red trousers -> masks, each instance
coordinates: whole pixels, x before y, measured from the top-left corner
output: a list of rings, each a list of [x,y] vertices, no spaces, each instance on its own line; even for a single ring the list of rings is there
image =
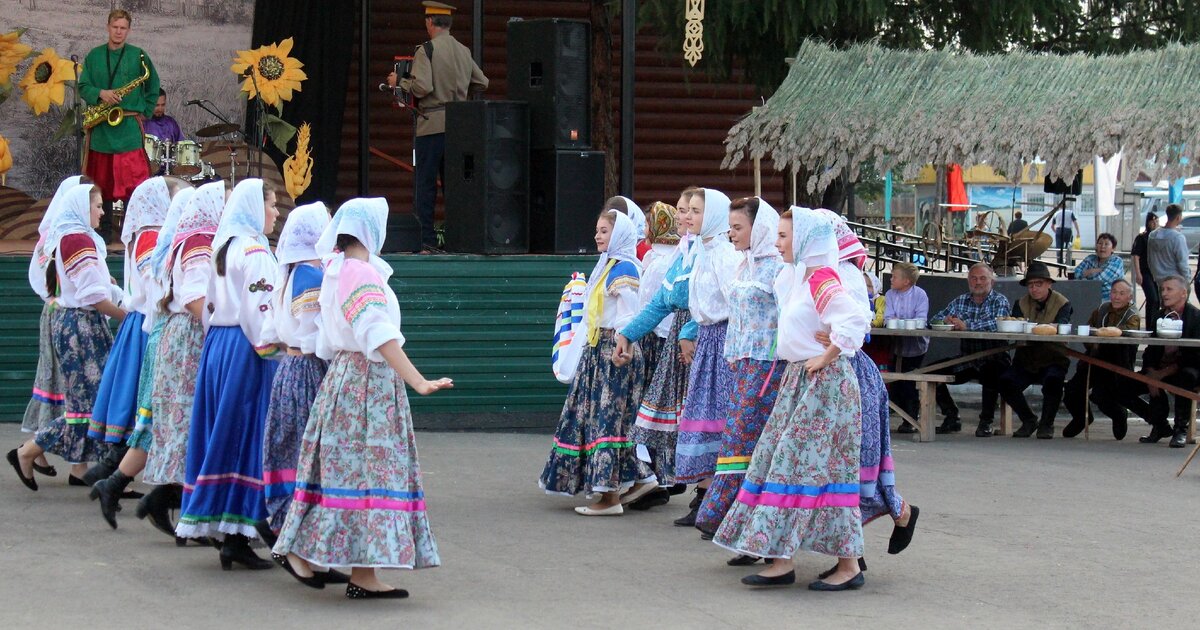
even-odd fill
[[[104,201],[120,200],[127,203],[132,192],[137,186],[150,177],[149,165],[145,150],[139,149],[118,154],[101,153],[89,150],[85,173],[100,188]]]

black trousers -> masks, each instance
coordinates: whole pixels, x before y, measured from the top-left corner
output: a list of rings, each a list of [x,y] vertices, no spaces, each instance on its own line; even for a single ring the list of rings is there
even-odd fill
[[[1044,425],[1052,425],[1062,400],[1067,368],[1061,365],[1051,365],[1033,373],[1016,365],[1011,365],[1001,377],[999,384],[1000,393],[1005,403],[1011,407],[1023,424],[1038,421],[1038,416],[1030,407],[1023,393],[1030,385],[1041,385],[1043,402],[1039,421]]]
[[[914,418],[918,418],[919,408],[919,397],[914,383],[909,381],[896,381],[892,387],[891,398],[900,408]],[[898,373],[911,372],[921,367],[926,355],[922,354],[914,357],[902,357],[896,356],[893,362],[894,371]]]
[[[1145,296],[1145,311],[1147,318],[1158,311],[1161,305],[1161,301],[1158,287],[1155,281],[1147,274],[1143,273],[1143,280],[1140,286]],[[1153,330],[1157,324],[1150,322],[1146,328]]]
[[[1113,419],[1127,420],[1128,412],[1117,397],[1117,392],[1134,381],[1098,367],[1092,367],[1090,377],[1091,403],[1106,416]],[[1075,373],[1065,386],[1063,403],[1072,416],[1073,421],[1078,427],[1094,419],[1090,408],[1084,409],[1088,385],[1088,365],[1082,361],[1077,364]]]
[[[1160,390],[1157,396],[1150,396],[1148,387],[1143,383],[1125,378],[1118,390],[1117,401],[1127,410],[1143,418],[1153,427],[1158,427],[1161,433],[1169,433],[1171,429],[1168,419],[1170,411],[1169,394]],[[1161,380],[1167,383],[1187,390],[1196,391],[1200,381],[1200,374],[1193,370],[1185,368]],[[1183,397],[1173,395],[1175,416],[1174,431],[1186,431],[1190,424],[1191,416],[1191,401]],[[1148,402],[1141,397],[1148,396]]]
[[[1009,366],[1007,355],[1001,355],[1002,359],[993,357],[978,364],[963,368],[956,372],[951,371],[953,367],[938,371],[939,374],[950,374],[955,376],[954,385],[975,381],[982,385],[982,405],[979,421],[988,423],[992,422],[996,411],[998,399],[998,385],[1000,377]],[[947,384],[938,384],[936,391],[936,401],[940,411],[946,418],[959,419],[959,409],[952,397]]]
[[[434,226],[434,215],[438,189],[437,183],[444,171],[445,133],[417,136],[414,143],[416,163],[414,174],[414,209],[422,229],[422,241],[425,246],[436,247],[438,243]]]
[[[1071,264],[1073,260],[1072,245],[1073,247],[1073,232],[1071,228],[1056,228],[1056,240],[1055,247],[1058,252],[1057,262],[1061,264]]]

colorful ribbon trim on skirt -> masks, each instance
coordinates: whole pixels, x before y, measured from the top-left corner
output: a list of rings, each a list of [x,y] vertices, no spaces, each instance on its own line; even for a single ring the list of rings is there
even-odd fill
[[[54,405],[62,405],[66,399],[64,395],[46,391],[35,387],[32,390],[32,398],[36,401],[43,403]]]
[[[660,409],[644,402],[640,406],[636,418],[636,424],[641,427],[661,431],[673,431],[677,430],[678,420],[678,410],[674,409]]]
[[[893,457],[884,455],[880,465],[874,466],[865,466],[860,468],[860,497],[871,497],[875,496],[877,481],[885,486],[895,486]]]
[[[69,412],[65,414],[66,424],[71,425],[87,424],[90,426],[92,417],[90,413],[71,413]]]
[[[317,484],[302,482],[296,482],[295,501],[333,509],[361,510],[382,509],[417,512],[426,510],[422,492],[405,492],[380,489],[371,489],[367,490],[324,488]]]
[[[296,469],[290,469],[288,470],[264,471],[263,475],[264,493],[267,499],[271,499],[293,495],[295,489]]]
[[[794,485],[773,483],[759,484],[748,482],[743,483],[737,497],[738,501],[750,506],[764,506],[784,508],[811,509],[834,507],[858,507],[860,502],[859,497],[859,484],[827,484],[823,486]]]
[[[589,455],[596,450],[606,448],[633,448],[634,444],[632,440],[624,437],[608,437],[599,439],[587,444],[582,447],[575,445],[565,443],[555,438],[555,452],[565,455],[572,456]]]
[[[733,457],[719,457],[716,466],[716,475],[729,474],[744,474],[748,468],[750,462],[752,458],[751,456],[737,456]]]
[[[227,484],[230,485],[239,485],[254,489],[261,489],[263,485],[262,480],[237,473],[225,473],[214,475],[206,475],[198,477],[195,484],[185,484],[185,491],[190,492],[197,486],[206,486]]]

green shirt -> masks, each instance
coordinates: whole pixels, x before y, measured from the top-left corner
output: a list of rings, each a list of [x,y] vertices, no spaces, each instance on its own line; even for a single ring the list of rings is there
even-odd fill
[[[84,60],[78,86],[81,96],[88,106],[100,103],[100,91],[106,89],[117,89],[140,77],[144,73],[140,62],[144,61],[150,72],[149,78],[135,88],[122,99],[121,107],[128,112],[137,112],[148,118],[153,115],[160,87],[159,78],[150,58],[142,49],[126,44],[115,50],[109,50],[106,44],[92,49]],[[116,154],[139,150],[143,147],[143,136],[139,123],[131,116],[127,116],[120,124],[114,127],[102,122],[91,130],[90,149],[99,153]]]

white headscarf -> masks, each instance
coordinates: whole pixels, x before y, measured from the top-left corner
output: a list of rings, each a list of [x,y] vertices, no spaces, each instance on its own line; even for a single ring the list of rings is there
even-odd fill
[[[98,258],[102,261],[106,258],[107,250],[104,240],[91,225],[91,207],[90,196],[94,184],[82,184],[70,188],[64,195],[61,206],[50,224],[43,250],[47,256],[51,256],[58,250],[62,238],[70,234],[79,233],[90,235],[97,250]]]
[[[323,286],[330,281],[334,287],[345,260],[344,253],[335,251],[336,243],[338,235],[349,235],[357,239],[370,253],[370,263],[385,281],[392,275],[392,268],[379,257],[386,233],[388,206],[385,198],[355,198],[343,203],[325,228],[316,245],[316,252],[325,263]],[[326,292],[322,291],[322,308],[336,308],[337,304],[325,304],[324,299]],[[336,294],[332,297],[336,302]]]
[[[806,277],[808,268],[827,267],[837,269],[839,251],[833,223],[828,217],[808,208],[791,206],[793,234],[792,238],[793,264],[786,267],[777,279],[776,288],[781,303],[795,292],[809,291]]]
[[[136,273],[136,257],[134,237],[137,232],[145,228],[162,225],[171,203],[171,197],[164,178],[159,175],[146,180],[137,186],[131,195],[126,213],[121,236],[121,240],[125,247],[123,288],[126,294],[131,293],[131,281]]]
[[[635,236],[635,243],[640,242],[646,238],[647,228],[647,223],[645,215],[639,206],[632,200],[623,196],[618,196],[618,198],[623,200],[626,205],[626,210],[625,214],[629,217],[632,223]]]
[[[641,270],[641,265],[636,254],[636,247],[638,240],[635,234],[635,227],[629,216],[617,210],[607,211],[614,219],[613,226],[607,250],[601,254],[593,269],[587,278],[587,288],[584,296],[590,296],[592,290],[596,285],[609,262],[613,260],[631,262]]]
[[[735,277],[742,278],[742,268],[748,269],[745,278],[753,281],[755,272],[755,259],[776,258],[780,255],[775,245],[780,217],[779,213],[762,198],[758,198],[759,206],[752,225],[750,247],[742,252],[743,256],[738,265]]]
[[[699,304],[710,304],[718,298],[724,300],[725,276],[733,270],[727,263],[735,258],[736,252],[726,236],[729,230],[728,218],[731,201],[725,194],[716,189],[706,188],[704,193],[705,205],[701,229],[693,246],[689,248],[684,256],[684,265],[691,268],[691,279],[689,287],[689,309],[696,309]]]
[[[63,198],[67,190],[80,184],[81,176],[66,177],[60,184],[51,199],[39,224],[38,231],[39,237],[31,256],[29,268],[29,279],[31,288],[42,298],[47,300],[50,296],[46,286],[46,273],[51,260],[43,251],[43,245],[54,216],[61,207]]]
[[[230,240],[235,237],[245,237],[267,247],[269,243],[263,232],[265,225],[265,211],[263,193],[263,180],[252,178],[243,180],[236,185],[225,205],[212,245],[213,251],[217,252]]]
[[[321,201],[297,207],[290,212],[280,233],[276,249],[276,255],[281,271],[280,278],[285,277],[287,265],[309,260],[316,260],[320,258],[316,250],[316,245],[330,221],[328,209]]]

